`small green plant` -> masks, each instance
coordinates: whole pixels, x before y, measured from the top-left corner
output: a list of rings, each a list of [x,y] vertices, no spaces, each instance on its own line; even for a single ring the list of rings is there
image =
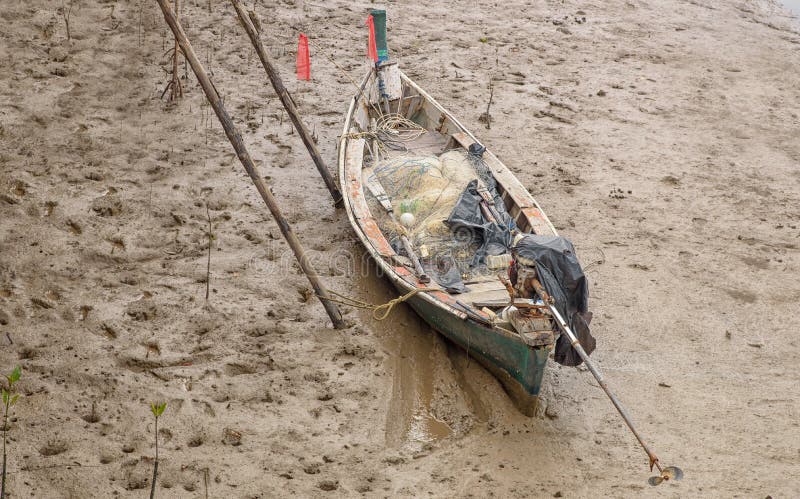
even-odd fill
[[[3,432],[3,452],[2,475],[2,484],[0,487],[0,499],[5,499],[6,472],[7,460],[7,443],[8,419],[10,410],[16,403],[20,395],[15,392],[15,383],[21,378],[21,367],[17,366],[6,378],[8,386],[7,388],[2,388],[2,400],[4,407]]]
[[[164,412],[167,406],[167,402],[159,403],[161,404],[151,402],[150,406],[151,412],[155,419],[155,457],[153,475],[150,495],[150,499],[154,499],[158,470],[159,459],[158,442],[158,419]]]

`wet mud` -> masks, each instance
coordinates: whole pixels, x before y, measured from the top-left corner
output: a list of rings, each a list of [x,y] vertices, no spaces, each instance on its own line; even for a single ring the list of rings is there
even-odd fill
[[[452,435],[453,431],[447,422],[437,417],[433,411],[434,385],[436,381],[437,362],[441,361],[437,356],[439,345],[444,339],[421,319],[406,303],[396,305],[390,316],[381,321],[375,320],[370,310],[362,311],[359,315],[361,321],[377,332],[384,347],[390,354],[392,385],[386,421],[386,441],[387,445],[414,452],[419,452]],[[388,279],[380,275],[379,269],[372,262],[364,275],[359,276],[359,289],[375,304],[385,303],[397,297],[397,292]]]
[[[794,322],[800,297],[800,173],[800,96],[794,83],[800,62],[798,22],[772,0],[738,0],[727,2],[612,0],[601,2],[389,2],[390,50],[402,69],[482,139],[527,187],[589,268],[597,363],[663,462],[684,468],[684,482],[649,489],[647,459],[587,371],[548,365],[545,411],[535,418],[520,416],[496,379],[400,305],[386,321],[372,322],[362,310],[345,311],[354,327],[334,331],[188,71],[182,100],[170,103],[160,97],[169,79],[171,38],[155,2],[127,0],[88,1],[2,0],[0,8],[4,28],[0,51],[0,365],[3,374],[21,364],[20,397],[9,426],[8,492],[15,497],[141,498],[148,489],[155,449],[149,402],[169,402],[160,424],[158,497],[469,497],[794,497],[797,489],[798,347]],[[387,280],[346,269],[339,262],[360,254],[346,215],[336,209],[268,81],[228,2],[180,1],[183,25],[264,177],[328,287],[377,304],[396,296]],[[262,20],[262,40],[327,162],[333,169],[343,114],[368,66],[364,55],[366,6],[348,1],[256,0],[246,3]],[[293,78],[298,30],[311,38],[311,82]],[[208,217],[212,226],[210,282],[207,277]]]

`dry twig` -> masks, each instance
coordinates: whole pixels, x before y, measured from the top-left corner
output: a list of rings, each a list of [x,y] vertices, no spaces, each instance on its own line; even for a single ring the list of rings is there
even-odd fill
[[[172,50],[172,77],[164,89],[161,95],[162,99],[169,89],[169,96],[168,101],[171,102],[183,97],[183,89],[178,70],[179,62],[178,58],[181,51],[177,39],[175,39],[174,47]],[[178,16],[179,10],[179,0],[174,0],[175,15]]]
[[[208,203],[206,203],[206,208],[208,223],[208,250],[207,265],[206,288],[206,293],[205,297],[206,303],[209,299],[210,283],[210,276],[211,254],[213,237],[212,230],[212,226],[209,208],[208,207]]]
[[[73,6],[73,2],[70,0],[66,6],[62,3],[61,13],[65,23],[67,39],[69,41],[71,40],[70,23],[70,19],[71,13]]]

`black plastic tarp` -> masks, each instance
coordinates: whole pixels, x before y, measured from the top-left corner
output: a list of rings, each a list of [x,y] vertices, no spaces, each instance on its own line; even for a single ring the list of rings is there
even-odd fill
[[[497,255],[508,253],[513,241],[511,232],[515,225],[513,221],[506,211],[502,200],[493,185],[487,187],[494,199],[494,209],[499,217],[496,224],[487,220],[481,209],[482,198],[478,191],[478,180],[472,180],[461,194],[451,213],[445,222],[457,238],[468,239],[480,244],[471,263],[473,267],[483,264],[487,255]]]
[[[589,329],[591,314],[588,310],[588,282],[575,253],[573,243],[562,237],[530,234],[521,238],[513,248],[513,253],[522,261],[534,261],[540,281],[547,292],[554,300],[556,308],[576,335],[587,354],[593,352],[596,346],[596,342]],[[572,347],[568,338],[562,334],[556,343],[554,358],[558,363],[568,366],[579,366],[583,361]]]

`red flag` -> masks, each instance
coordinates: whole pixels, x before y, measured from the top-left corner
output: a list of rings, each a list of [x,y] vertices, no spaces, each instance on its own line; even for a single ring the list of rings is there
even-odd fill
[[[375,31],[373,17],[374,16],[370,15],[365,23],[369,28],[369,33],[368,48],[367,57],[377,63],[378,59]]]
[[[307,36],[301,33],[299,37],[296,61],[297,78],[300,80],[310,80],[310,59],[308,41]]]

